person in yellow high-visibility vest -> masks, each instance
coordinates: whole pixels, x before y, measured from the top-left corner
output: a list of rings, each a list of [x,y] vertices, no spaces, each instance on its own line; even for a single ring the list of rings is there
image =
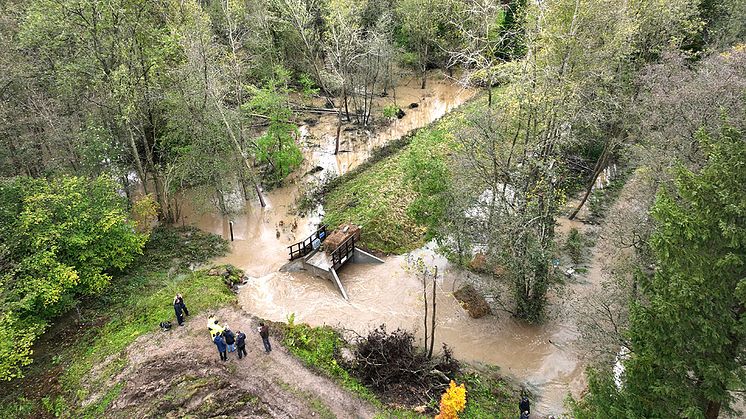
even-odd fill
[[[214,340],[215,336],[223,333],[224,329],[218,322],[218,320],[213,316],[208,317],[207,325],[211,335],[211,339]]]

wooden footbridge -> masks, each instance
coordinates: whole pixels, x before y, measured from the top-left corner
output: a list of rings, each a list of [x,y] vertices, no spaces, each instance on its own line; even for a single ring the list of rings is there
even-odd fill
[[[291,261],[300,259],[304,269],[311,271],[316,275],[330,280],[337,288],[345,299],[349,300],[347,294],[338,275],[338,271],[347,263],[384,263],[382,260],[356,247],[355,235],[352,235],[330,252],[325,251],[322,247],[323,242],[329,235],[326,225],[322,225],[312,234],[304,240],[288,247]]]

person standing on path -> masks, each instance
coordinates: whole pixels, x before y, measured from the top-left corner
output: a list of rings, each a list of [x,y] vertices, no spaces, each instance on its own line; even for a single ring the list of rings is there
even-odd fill
[[[184,318],[183,320],[183,315],[182,313],[183,311],[181,303],[176,299],[178,298],[174,298],[174,300],[173,304],[177,321],[179,325],[179,326],[183,326]]]
[[[236,350],[235,339],[235,335],[230,329],[228,325],[224,325],[224,330],[223,334],[227,345],[228,352],[233,352]]]
[[[519,405],[519,411],[522,413],[530,414],[530,402],[528,397],[524,394],[523,394],[520,400]]]
[[[184,302],[184,300],[181,294],[176,294],[174,302],[175,304],[178,302],[185,316],[189,316],[189,312]]]
[[[269,340],[269,329],[267,325],[266,325],[262,322],[259,323],[260,327],[258,329],[264,345],[265,351],[267,353],[271,352],[272,349]]]
[[[246,335],[242,332],[239,330],[236,335],[236,342],[238,354],[238,359],[242,359],[243,356],[247,356],[246,348],[245,347],[245,343]]]
[[[219,324],[218,320],[213,316],[209,316],[207,324],[208,330],[209,330],[211,335],[211,339],[214,339],[216,335],[221,334],[223,331],[223,327],[219,325]]]
[[[223,362],[227,360],[226,345],[225,341],[222,335],[218,334],[219,335],[216,335],[213,341],[216,345],[219,352],[220,358]]]

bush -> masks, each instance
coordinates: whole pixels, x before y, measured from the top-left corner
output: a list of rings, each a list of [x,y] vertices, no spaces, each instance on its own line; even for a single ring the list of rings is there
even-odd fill
[[[565,249],[574,264],[578,264],[582,262],[582,254],[584,245],[584,241],[582,235],[577,228],[572,228],[569,233],[568,237],[565,244]]]
[[[399,107],[394,104],[390,104],[383,107],[383,116],[388,119],[396,119],[399,109]]]
[[[395,396],[400,403],[404,398],[411,404],[428,403],[443,391],[460,370],[460,365],[452,356],[451,350],[444,345],[444,355],[428,361],[425,351],[414,346],[414,337],[412,333],[398,329],[389,334],[383,325],[369,333],[367,337],[357,344],[354,364],[349,366],[360,381],[384,396]]]

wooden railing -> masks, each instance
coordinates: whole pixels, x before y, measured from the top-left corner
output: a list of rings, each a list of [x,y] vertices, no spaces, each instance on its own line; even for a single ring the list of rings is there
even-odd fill
[[[322,243],[327,236],[327,226],[322,224],[319,229],[303,241],[299,242],[288,247],[290,255],[290,260],[305,256],[314,250],[313,243],[317,238]]]
[[[355,239],[354,235],[345,240],[339,247],[333,251],[331,255],[332,259],[332,268],[337,269],[349,259],[353,255],[355,247]]]

